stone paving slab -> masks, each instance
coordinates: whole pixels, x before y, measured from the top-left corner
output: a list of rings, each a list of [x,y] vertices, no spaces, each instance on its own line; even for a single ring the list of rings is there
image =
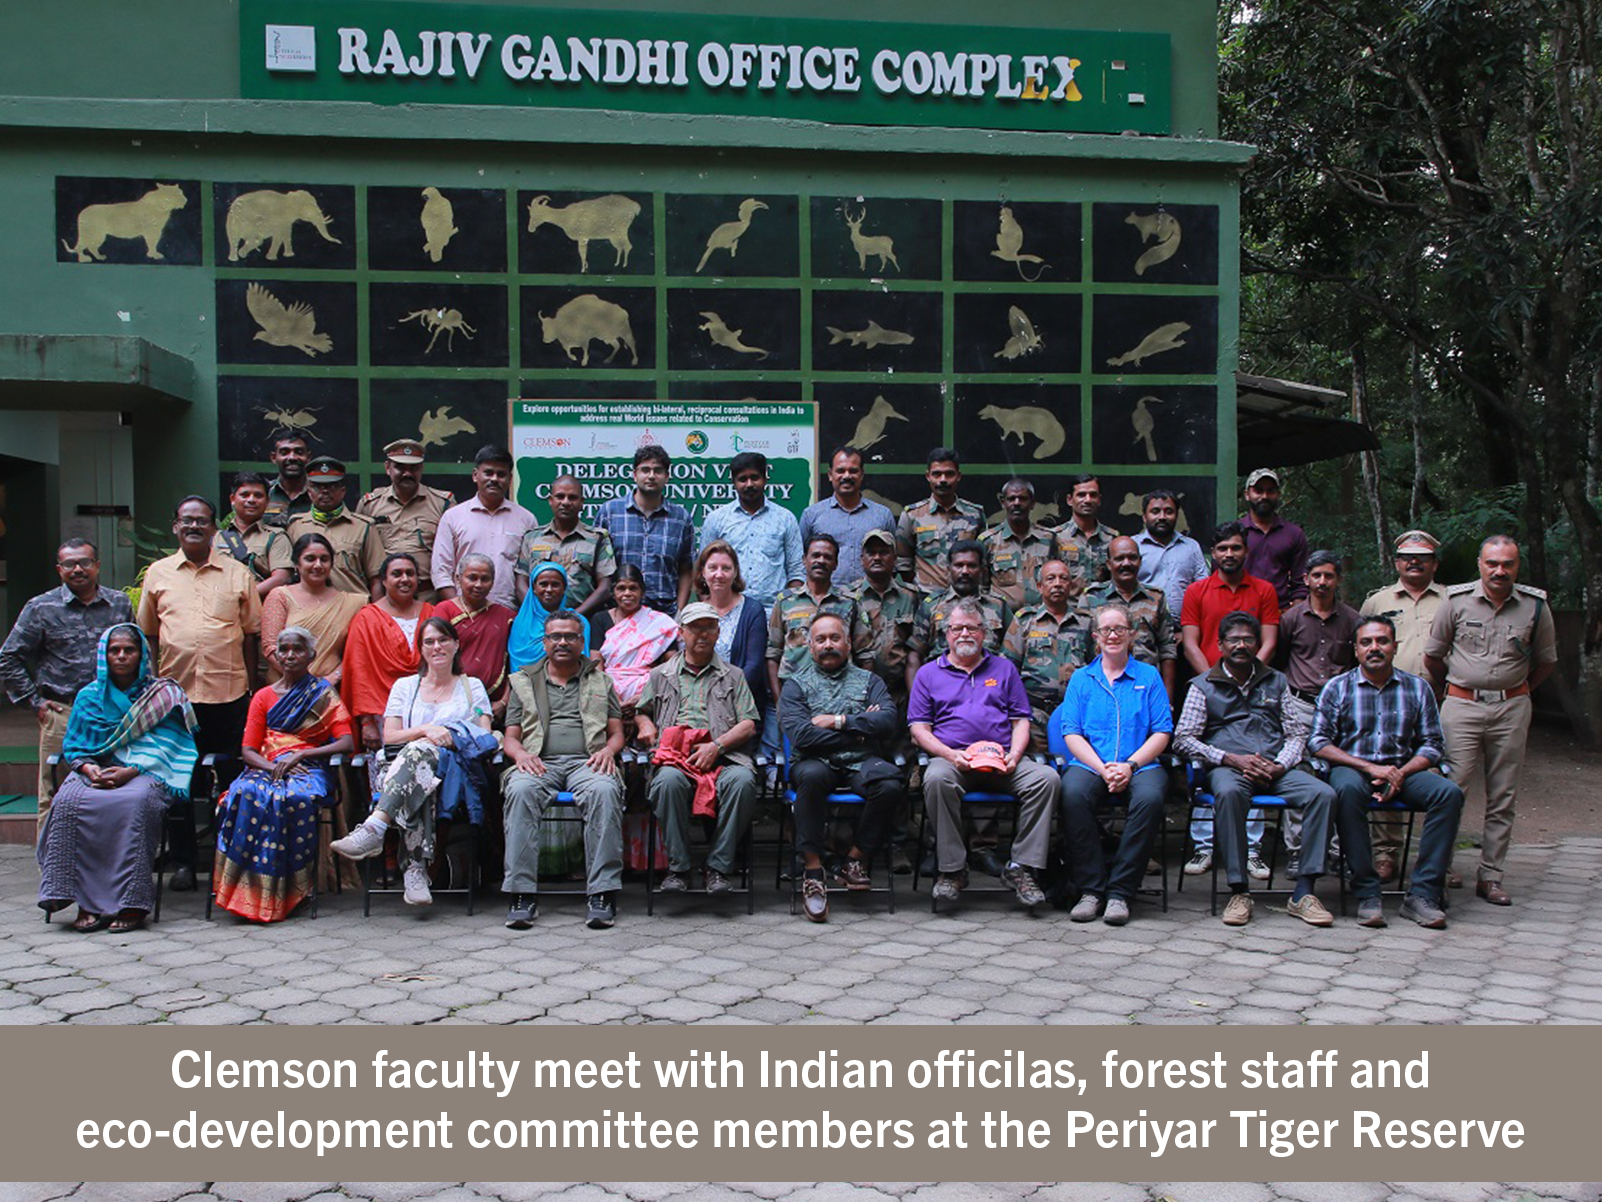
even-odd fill
[[[667,1183],[638,1182],[298,1183],[154,1182],[126,1183],[0,1183],[0,1202],[255,1202],[537,1202],[555,1198],[567,1202],[666,1202],[669,1198],[690,1202],[714,1199],[765,1199],[771,1202],[872,1202],[895,1198],[899,1202],[1233,1202],[1555,1202],[1598,1202],[1602,1195],[1600,1182],[1494,1182],[1402,1183],[1398,1182],[1268,1183],[1148,1182],[1085,1183],[789,1182]]]
[[[1212,1024],[1379,1023],[1593,1023],[1602,1021],[1602,937],[1583,920],[1589,894],[1602,874],[1602,837],[1569,837],[1553,844],[1516,846],[1507,873],[1517,904],[1499,909],[1457,890],[1447,931],[1430,932],[1395,919],[1386,930],[1364,930],[1349,919],[1316,931],[1261,903],[1250,926],[1229,929],[1207,913],[1205,882],[1195,877],[1166,912],[1142,899],[1128,927],[1070,923],[1059,911],[1028,916],[1006,895],[974,896],[953,912],[930,915],[926,895],[904,890],[894,916],[881,905],[841,905],[824,927],[789,914],[787,897],[760,879],[756,914],[700,897],[679,901],[648,918],[639,886],[626,887],[617,927],[599,933],[583,928],[581,905],[552,900],[530,932],[507,932],[499,899],[485,896],[471,918],[458,896],[417,912],[392,897],[375,898],[373,918],[363,919],[358,893],[324,897],[320,915],[258,928],[225,915],[207,923],[202,896],[168,893],[161,923],[125,935],[73,933],[62,916],[47,924],[36,906],[37,874],[29,848],[0,846],[0,1023],[346,1023],[381,1016],[390,1023],[679,1023],[683,1022]],[[1471,851],[1458,864],[1472,876]],[[1334,882],[1322,890],[1334,908]]]

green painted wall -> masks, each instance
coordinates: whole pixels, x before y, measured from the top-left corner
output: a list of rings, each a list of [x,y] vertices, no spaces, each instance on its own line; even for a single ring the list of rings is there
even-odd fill
[[[354,184],[359,244],[366,247],[366,189],[383,186],[603,192],[919,197],[943,201],[1057,200],[1081,203],[1087,224],[1094,202],[1218,206],[1218,284],[1172,291],[1218,297],[1217,462],[1151,465],[1151,475],[1197,478],[1222,513],[1234,495],[1233,392],[1238,293],[1236,173],[1247,150],[1207,140],[1216,128],[1213,6],[1188,0],[1125,6],[1126,29],[1166,29],[1174,35],[1174,126],[1188,137],[1142,138],[824,127],[792,122],[507,110],[273,104],[237,101],[237,12],[231,4],[166,0],[133,8],[116,4],[13,4],[0,12],[0,190],[6,232],[0,240],[0,333],[138,335],[195,362],[200,402],[179,417],[136,421],[137,518],[164,524],[173,497],[194,487],[213,492],[219,471],[251,462],[218,458],[216,279],[290,282],[312,276],[280,265],[219,266],[212,231],[211,183]],[[57,177],[204,181],[204,264],[194,267],[58,263],[55,192]],[[335,369],[310,361],[273,370],[292,403],[296,377],[358,376],[363,422],[381,415],[386,379],[463,375],[446,369]],[[932,0],[875,10],[879,20],[905,13],[926,21],[971,21],[971,4]],[[1062,2],[1051,10],[1064,27],[1105,27],[1106,6]],[[986,6],[996,23],[1039,25],[1039,6],[1006,2]],[[792,385],[811,400],[811,374],[768,375],[754,368],[742,378]],[[856,7],[826,0],[794,8],[808,16],[850,18]],[[519,366],[515,342],[507,368],[475,374],[504,380],[510,392],[531,374]],[[317,277],[365,286],[382,282],[359,266]],[[366,441],[351,469],[370,481],[379,467]],[[910,465],[935,438],[921,433],[898,459]],[[645,373],[658,396],[667,395],[668,371]],[[635,277],[608,280],[602,268],[583,282],[637,286]],[[503,286],[540,282],[516,275],[515,255]],[[683,11],[723,11],[724,5],[682,3]],[[572,7],[646,9],[655,6],[591,3]],[[1088,292],[1088,286],[1055,280],[1066,291]]]

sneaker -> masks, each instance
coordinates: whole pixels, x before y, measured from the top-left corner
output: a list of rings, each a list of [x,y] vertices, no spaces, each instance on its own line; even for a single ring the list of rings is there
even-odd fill
[[[1285,864],[1285,874],[1288,879],[1293,881],[1299,876],[1300,860],[1299,853],[1293,851],[1288,853]]]
[[[828,917],[828,900],[826,883],[819,877],[807,876],[802,879],[801,890],[804,913],[809,920],[816,923],[826,922]]]
[[[383,850],[387,828],[377,828],[365,822],[358,825],[345,836],[331,843],[331,849],[347,859],[359,860],[376,856]]]
[[[1254,902],[1248,893],[1232,893],[1222,912],[1222,921],[1225,925],[1237,927],[1246,925],[1252,919]]]
[[[1071,910],[1069,916],[1071,921],[1081,923],[1094,921],[1100,910],[1100,899],[1096,894],[1087,892],[1081,895],[1078,901]]]
[[[537,915],[537,899],[530,895],[515,895],[509,907],[505,923],[506,928],[514,930],[526,930],[532,927]]]
[[[684,875],[677,872],[669,871],[658,883],[658,891],[664,893],[685,893],[688,889],[688,883]]]
[[[862,861],[857,859],[848,859],[836,870],[837,879],[850,891],[867,891],[872,888],[871,879],[868,869]]]
[[[1250,878],[1257,881],[1266,881],[1270,879],[1271,874],[1267,865],[1258,852],[1250,852],[1247,858],[1247,871]]]
[[[403,875],[405,904],[416,906],[427,906],[432,904],[433,900],[426,866],[419,862],[411,862],[406,867]]]
[[[590,929],[600,930],[610,928],[614,925],[616,912],[614,894],[607,892],[589,895],[587,901],[586,926]]]
[[[1211,871],[1213,860],[1211,849],[1198,849],[1186,863],[1183,867],[1184,874],[1194,876],[1205,874]]]
[[[1308,893],[1300,899],[1287,902],[1286,912],[1313,927],[1329,927],[1334,925],[1334,917],[1314,894]]]
[[[1035,878],[1033,869],[1022,865],[1009,865],[1002,870],[1000,878],[1003,883],[1013,888],[1020,903],[1031,909],[1043,903],[1046,899]]]
[[[1103,919],[1107,925],[1116,926],[1125,925],[1130,919],[1130,909],[1127,900],[1117,897],[1109,897],[1106,902]]]
[[[1358,926],[1375,929],[1387,927],[1387,921],[1384,915],[1381,899],[1377,897],[1359,899],[1357,908]]]
[[[705,880],[706,892],[710,895],[721,895],[730,893],[734,891],[734,885],[724,874],[716,870],[708,868],[705,871]]]
[[[1446,913],[1430,900],[1416,893],[1410,893],[1403,903],[1399,911],[1399,916],[1410,920],[1427,929],[1443,929],[1447,926]]]
[[[940,874],[935,883],[932,890],[932,897],[934,901],[939,902],[944,901],[953,902],[959,899],[963,884],[959,876],[952,874]]]

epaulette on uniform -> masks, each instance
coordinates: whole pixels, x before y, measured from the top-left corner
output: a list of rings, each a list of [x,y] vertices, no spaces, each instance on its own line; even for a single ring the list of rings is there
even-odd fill
[[[1521,584],[1515,584],[1516,591],[1523,594],[1543,601],[1547,599],[1547,593],[1545,590],[1532,586]]]
[[[1479,581],[1469,581],[1460,584],[1448,586],[1447,591],[1447,596],[1456,596],[1463,595],[1470,592],[1479,587]]]

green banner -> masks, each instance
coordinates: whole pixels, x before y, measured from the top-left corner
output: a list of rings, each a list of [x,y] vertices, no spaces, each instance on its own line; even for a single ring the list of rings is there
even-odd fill
[[[632,492],[632,460],[637,447],[654,444],[666,448],[672,460],[666,498],[685,507],[698,527],[708,512],[734,499],[728,463],[741,451],[762,452],[769,462],[769,499],[798,516],[814,499],[816,452],[816,405],[811,402],[684,402],[662,401],[514,400],[511,406],[512,449],[516,462],[515,500],[538,516],[548,516],[550,484],[561,474],[578,477],[585,493],[584,521],[591,522],[602,502]]]
[[[762,116],[848,124],[973,127],[1070,132],[1170,133],[1170,37],[1163,33],[827,21],[796,18],[547,9],[372,0],[241,0],[241,90],[245,99],[477,104],[668,113]]]

